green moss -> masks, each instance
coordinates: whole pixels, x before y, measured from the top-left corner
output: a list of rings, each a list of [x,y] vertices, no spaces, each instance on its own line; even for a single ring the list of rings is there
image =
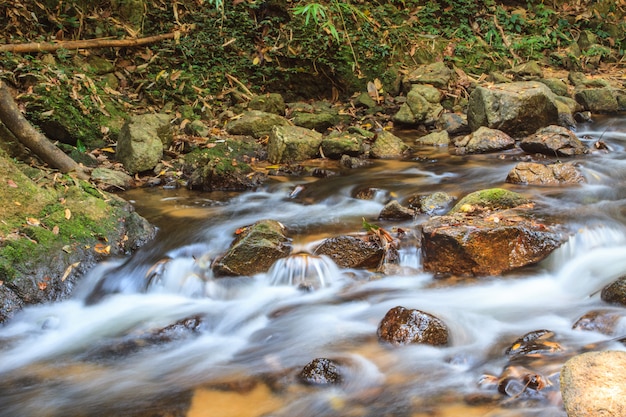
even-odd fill
[[[258,148],[257,144],[253,142],[226,140],[221,140],[213,143],[211,148],[197,149],[193,151],[185,156],[185,163],[188,165],[198,167],[204,166],[211,170],[217,174],[222,174],[232,172],[250,172],[251,168],[244,160],[255,154]]]
[[[506,209],[516,207],[529,202],[529,200],[515,192],[499,188],[493,188],[474,192],[466,196],[462,199],[450,210],[448,214],[467,211],[473,211],[475,208],[491,210],[498,209]]]

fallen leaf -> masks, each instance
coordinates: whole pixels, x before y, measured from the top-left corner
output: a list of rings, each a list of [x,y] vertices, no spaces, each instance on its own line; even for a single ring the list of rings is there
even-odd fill
[[[18,186],[13,180],[9,179],[8,181],[7,179],[7,183],[9,187],[14,188],[18,188]]]
[[[96,253],[108,255],[110,254],[110,245],[105,245],[101,243],[99,243],[94,246],[94,250]]]
[[[31,226],[40,226],[40,224],[41,224],[39,220],[35,218],[30,217],[26,219],[27,224]]]
[[[72,214],[69,208],[66,208],[65,211],[65,218],[66,220],[70,220],[70,219],[72,215]]]
[[[40,290],[44,291],[47,287],[47,283],[43,282],[38,282],[37,284]]]
[[[62,277],[61,276],[61,281],[65,281],[72,271],[75,268],[80,265],[80,262],[75,262],[67,267]]]
[[[59,233],[59,229],[58,225],[55,225],[52,230],[52,232],[54,235],[58,235]]]

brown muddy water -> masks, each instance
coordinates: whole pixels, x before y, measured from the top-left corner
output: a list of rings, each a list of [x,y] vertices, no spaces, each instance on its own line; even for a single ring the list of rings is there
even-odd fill
[[[326,178],[299,178],[275,180],[258,190],[242,193],[197,193],[184,190],[144,189],[124,193],[140,213],[160,228],[157,239],[127,259],[111,259],[85,277],[71,300],[28,308],[0,329],[0,416],[40,417],[151,415],[202,417],[310,417],[451,416],[564,417],[557,380],[560,367],[571,355],[587,350],[626,349],[614,339],[626,336],[626,321],[620,319],[612,335],[572,329],[577,319],[589,311],[606,308],[623,316],[623,309],[600,301],[599,290],[626,272],[626,117],[611,117],[578,127],[577,135],[590,147],[600,138],[610,148],[576,159],[587,183],[572,187],[511,186],[504,182],[508,172],[523,155],[515,150],[497,154],[456,156],[446,148],[422,147],[405,161],[373,161],[372,165]],[[294,270],[303,271],[298,262],[277,264],[267,274],[233,279],[213,279],[209,263],[227,249],[237,229],[262,219],[275,219],[285,224],[297,252],[309,252],[326,237],[362,231],[362,218],[390,230],[399,227],[414,235],[426,216],[403,222],[380,221],[376,218],[389,198],[404,202],[410,196],[444,190],[458,199],[471,191],[498,186],[517,191],[536,201],[537,215],[560,220],[572,235],[567,242],[540,264],[498,277],[442,281],[422,271],[419,249],[414,245],[402,246],[398,273],[384,276],[373,271],[341,269],[327,260],[314,261],[306,272],[321,288],[306,293],[294,286]],[[398,305],[425,311],[442,319],[450,328],[451,342],[447,347],[415,345],[392,348],[380,344],[375,336],[378,324],[388,310]],[[339,362],[343,380],[331,386],[310,386],[300,383],[296,374],[314,358],[329,358]],[[523,334],[548,329],[550,348],[516,361],[505,352]],[[527,383],[496,388],[502,371],[510,363],[540,378],[544,386],[534,391]],[[372,201],[353,198],[360,188],[378,188]],[[400,132],[407,142],[412,145],[412,132]],[[191,326],[168,327],[187,319]],[[169,328],[166,338],[158,331]]]

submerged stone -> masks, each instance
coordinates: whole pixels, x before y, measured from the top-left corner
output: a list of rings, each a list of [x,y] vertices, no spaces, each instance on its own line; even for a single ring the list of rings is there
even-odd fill
[[[331,359],[323,358],[317,358],[306,365],[299,374],[299,378],[303,383],[311,385],[324,385],[340,383],[342,381],[342,377],[339,364]]]
[[[399,346],[413,343],[437,346],[444,346],[448,344],[449,340],[449,330],[443,321],[436,317],[428,313],[415,309],[408,309],[401,306],[397,306],[387,312],[378,327],[377,334],[380,341],[388,343],[395,346]]]

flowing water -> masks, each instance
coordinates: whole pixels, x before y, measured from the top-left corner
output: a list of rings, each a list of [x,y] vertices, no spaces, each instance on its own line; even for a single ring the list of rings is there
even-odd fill
[[[616,117],[580,126],[577,133],[590,147],[600,138],[610,151],[598,151],[577,160],[588,183],[573,187],[509,186],[503,180],[521,155],[516,150],[494,155],[455,156],[445,148],[421,148],[407,161],[375,161],[372,165],[323,179],[301,178],[273,182],[259,191],[240,193],[191,193],[185,190],[139,189],[126,194],[140,213],[161,228],[156,240],[128,259],[113,259],[96,267],[82,282],[71,300],[28,308],[0,329],[0,416],[120,416],[150,410],[158,416],[159,404],[190,403],[188,412],[168,415],[207,416],[565,416],[558,394],[558,371],[569,356],[588,349],[625,349],[615,339],[626,335],[626,321],[620,320],[613,335],[571,328],[580,316],[595,309],[608,309],[622,316],[622,309],[600,301],[599,290],[626,272],[626,119]],[[378,215],[387,200],[443,190],[457,197],[477,190],[496,186],[510,188],[536,200],[538,214],[563,221],[572,235],[566,243],[538,265],[504,276],[454,281],[440,280],[421,270],[420,251],[412,244],[401,248],[401,267],[393,274],[340,269],[329,260],[306,255],[326,237],[362,231],[362,218],[391,230],[398,226],[413,234],[427,216],[404,222],[378,221]],[[285,224],[297,255],[278,262],[268,273],[244,278],[214,279],[208,265],[229,246],[237,229],[261,219],[275,219]],[[522,335],[541,329],[551,330],[558,352],[524,363],[542,377],[548,388],[531,395],[501,394],[487,383],[485,375],[499,376],[507,362],[506,348]],[[450,328],[451,342],[447,347],[415,345],[392,348],[379,344],[375,330],[387,311],[396,306],[420,309],[441,318]],[[331,386],[305,386],[295,376],[314,358],[331,358],[339,364],[343,380]],[[380,190],[371,201],[353,198],[355,190],[368,186]]]

